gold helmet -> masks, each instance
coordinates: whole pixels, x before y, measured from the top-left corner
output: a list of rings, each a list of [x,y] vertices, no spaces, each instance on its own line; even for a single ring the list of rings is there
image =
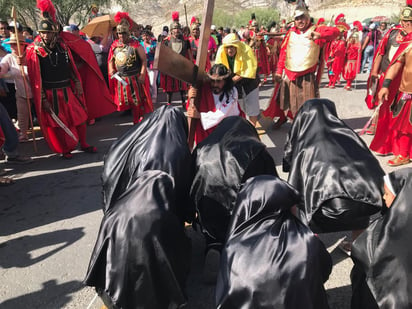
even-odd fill
[[[133,24],[133,22],[129,16],[130,15],[126,12],[117,12],[115,16],[114,17],[115,22],[119,23],[118,24],[116,28],[117,32],[120,33],[130,33],[130,30]]]
[[[56,19],[56,11],[54,6],[51,0],[37,0],[37,7],[40,9],[41,13],[41,18],[38,27],[38,31],[41,32],[59,32],[60,28],[60,27]]]

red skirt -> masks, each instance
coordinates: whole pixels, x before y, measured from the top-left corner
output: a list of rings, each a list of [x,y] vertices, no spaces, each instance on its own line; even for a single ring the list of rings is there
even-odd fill
[[[65,88],[53,89],[44,89],[46,94],[47,99],[52,105],[52,109],[58,117],[73,134],[78,138],[77,129],[76,127],[85,123],[88,117],[84,106],[80,103],[79,99],[75,96],[70,87]],[[68,135],[54,120],[48,112],[42,110],[41,113],[40,124],[45,139],[52,151],[58,153],[65,153],[70,152],[76,148],[78,142]]]

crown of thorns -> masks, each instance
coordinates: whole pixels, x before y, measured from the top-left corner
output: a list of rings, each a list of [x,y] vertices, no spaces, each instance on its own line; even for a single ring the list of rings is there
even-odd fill
[[[209,74],[207,74],[210,79],[215,80],[223,80],[231,76],[231,71],[229,68],[228,71],[225,75],[218,75],[217,73],[213,74],[214,75],[207,73]]]

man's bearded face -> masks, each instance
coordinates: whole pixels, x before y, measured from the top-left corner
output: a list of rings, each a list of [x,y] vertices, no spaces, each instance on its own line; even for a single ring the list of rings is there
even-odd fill
[[[225,80],[213,80],[212,78],[211,83],[211,89],[214,94],[218,94],[222,93],[225,84]]]
[[[310,23],[310,18],[305,14],[302,15],[297,17],[296,16],[294,23],[295,21],[295,26],[298,30],[302,31],[306,30]]]

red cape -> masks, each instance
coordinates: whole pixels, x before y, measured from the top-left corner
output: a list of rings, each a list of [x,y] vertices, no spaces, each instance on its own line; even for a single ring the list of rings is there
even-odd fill
[[[88,43],[81,38],[68,32],[62,32],[59,34],[73,54],[74,59],[79,58],[82,60],[82,65],[77,68],[81,78],[88,115],[89,119],[92,119],[104,116],[114,112],[117,108],[113,101],[106,83],[97,62],[96,57],[89,43]]]

